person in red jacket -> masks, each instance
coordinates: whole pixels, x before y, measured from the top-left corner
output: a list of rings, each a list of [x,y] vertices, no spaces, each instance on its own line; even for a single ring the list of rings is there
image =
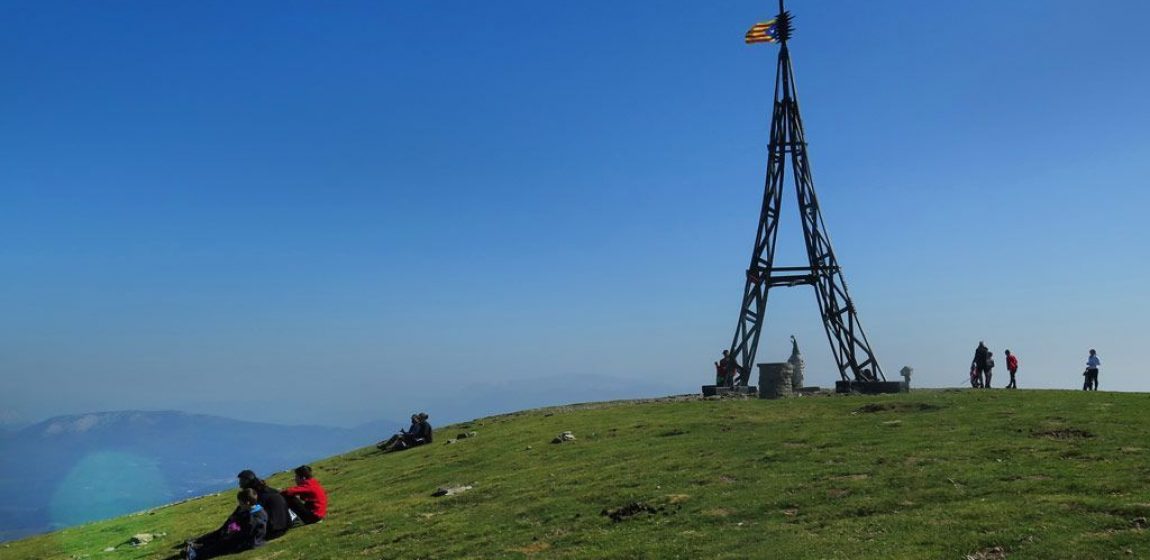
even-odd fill
[[[1010,375],[1010,381],[1006,388],[1017,389],[1015,376],[1018,368],[1018,362],[1017,358],[1010,350],[1006,350],[1005,354],[1007,358],[1006,366]]]
[[[287,502],[289,508],[304,524],[312,524],[322,521],[326,515],[327,501],[326,492],[318,480],[313,477],[311,467],[307,465],[301,465],[294,470],[296,485],[280,491]]]

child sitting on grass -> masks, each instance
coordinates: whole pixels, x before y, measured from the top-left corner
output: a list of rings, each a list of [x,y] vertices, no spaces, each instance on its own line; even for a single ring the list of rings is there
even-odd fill
[[[203,560],[256,548],[264,544],[268,523],[268,515],[258,503],[257,493],[253,489],[245,488],[237,493],[238,506],[219,529],[187,543],[183,551],[182,557],[188,560]]]

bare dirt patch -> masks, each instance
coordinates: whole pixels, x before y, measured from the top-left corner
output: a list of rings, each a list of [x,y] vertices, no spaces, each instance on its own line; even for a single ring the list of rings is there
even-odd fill
[[[992,547],[986,548],[965,556],[965,560],[1005,560],[1007,557],[1005,549],[1000,546],[996,546]]]
[[[632,502],[614,509],[603,509],[600,515],[609,517],[612,521],[617,523],[644,514],[653,515],[661,513],[667,515],[675,512],[664,505],[658,507],[642,502]],[[676,505],[675,509],[681,508],[681,505]]]
[[[887,411],[894,412],[923,412],[941,410],[941,406],[925,403],[869,403],[853,411],[852,414],[869,413],[875,413]]]
[[[1032,437],[1064,441],[1094,438],[1096,435],[1088,431],[1074,428],[1061,428],[1063,429],[1041,430],[1035,430],[1030,433]]]
[[[523,547],[515,549],[512,549],[512,551],[528,555],[535,554],[545,551],[551,548],[551,544],[544,541],[538,541]]]

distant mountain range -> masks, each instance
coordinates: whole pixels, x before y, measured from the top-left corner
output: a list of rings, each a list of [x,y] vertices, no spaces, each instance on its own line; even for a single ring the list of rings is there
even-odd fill
[[[0,541],[127,513],[235,486],[235,474],[249,468],[263,476],[373,443],[393,432],[400,423],[382,421],[351,429],[315,426],[286,426],[175,412],[117,411],[57,417],[14,431],[0,431]]]

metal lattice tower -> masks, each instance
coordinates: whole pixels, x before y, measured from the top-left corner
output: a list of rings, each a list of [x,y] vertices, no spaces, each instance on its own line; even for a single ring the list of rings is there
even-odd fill
[[[830,242],[814,188],[787,42],[793,30],[791,17],[780,0],[780,10],[773,30],[781,47],[778,55],[769,146],[769,155],[761,213],[753,251],[748,269],[740,314],[730,351],[742,370],[740,384],[746,385],[755,356],[765,315],[768,293],[771,287],[814,285],[826,334],[843,381],[878,381],[886,379],[864,333]],[[776,236],[788,161],[796,191],[809,266],[801,267],[779,267],[774,265]]]

